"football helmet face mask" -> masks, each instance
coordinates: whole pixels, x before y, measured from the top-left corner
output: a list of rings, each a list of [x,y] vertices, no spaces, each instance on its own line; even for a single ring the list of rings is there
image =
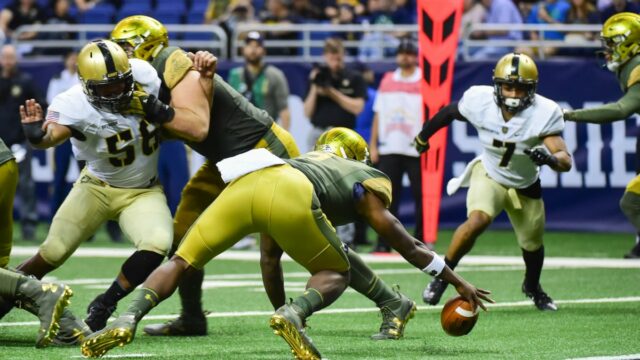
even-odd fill
[[[359,161],[369,165],[370,161],[368,146],[367,142],[356,132],[350,129],[342,127],[337,127],[326,131],[317,139],[314,150],[333,154],[343,158]]]
[[[494,94],[496,103],[501,107],[505,107],[507,111],[514,114],[525,109],[533,103],[537,87],[538,79],[538,72],[537,67],[533,60],[527,55],[516,53],[511,53],[502,57],[497,63],[493,72]],[[520,89],[524,90],[524,96],[520,97],[508,97],[503,94],[503,85],[509,85],[515,89]]]
[[[97,109],[112,113],[119,113],[127,109],[130,105],[134,90],[134,79],[127,55],[121,47],[109,40],[99,40],[87,44],[80,52],[78,56],[78,74],[83,90],[92,106]]]
[[[129,56],[147,61],[151,61],[162,49],[168,47],[169,42],[167,30],[164,25],[155,19],[147,16],[139,15],[134,15],[126,18],[117,23],[111,34],[111,40],[119,44],[127,52]]]
[[[640,51],[640,15],[634,13],[624,12],[611,16],[603,25],[601,36],[601,40],[603,44],[606,63],[606,67],[611,71],[617,71],[621,65],[625,64],[630,59]]]

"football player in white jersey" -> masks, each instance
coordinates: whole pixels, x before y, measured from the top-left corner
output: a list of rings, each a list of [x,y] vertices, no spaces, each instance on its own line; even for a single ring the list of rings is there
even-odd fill
[[[543,290],[539,281],[544,259],[543,235],[545,222],[545,215],[539,176],[540,166],[546,165],[559,172],[569,171],[572,165],[571,157],[561,136],[564,126],[562,110],[555,102],[537,94],[538,71],[534,61],[526,54],[511,53],[504,56],[497,62],[493,75],[494,86],[473,86],[466,91],[459,102],[454,102],[440,110],[424,127],[415,139],[416,147],[420,153],[429,149],[428,139],[438,130],[448,125],[455,119],[466,121],[476,128],[484,150],[482,154],[471,162],[461,176],[448,182],[447,192],[452,195],[460,186],[469,187],[466,201],[468,219],[455,232],[445,258],[447,265],[454,269],[465,254],[471,250],[476,239],[503,210],[507,212],[523,254],[526,270],[522,290],[540,310],[558,310],[553,301]],[[423,300],[432,306],[438,303],[448,284],[436,278],[424,289]]]
[[[44,148],[55,146],[70,138],[76,158],[87,162],[68,196],[54,216],[48,235],[37,254],[20,265],[17,269],[40,278],[58,267],[108,219],[117,220],[123,232],[134,244],[137,250],[124,263],[118,276],[106,292],[98,296],[88,307],[88,315],[85,321],[93,331],[101,330],[116,307],[117,302],[145,280],[148,275],[161,263],[172,243],[172,217],[163,191],[157,180],[158,144],[158,127],[173,117],[171,108],[163,103],[147,101],[149,95],[158,96],[160,81],[154,69],[144,61],[130,60],[120,46],[110,41],[100,40],[85,45],[78,57],[78,73],[82,83],[55,97],[49,108],[45,120],[42,108],[32,99],[27,101],[20,111],[25,132],[33,147]]]

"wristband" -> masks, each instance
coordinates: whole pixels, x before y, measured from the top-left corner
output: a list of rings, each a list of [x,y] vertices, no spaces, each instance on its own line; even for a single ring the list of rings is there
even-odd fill
[[[432,252],[433,258],[432,260],[422,271],[427,274],[435,277],[441,274],[444,269],[446,265],[443,259],[438,255],[434,252]]]
[[[35,144],[39,144],[47,133],[41,129],[44,123],[43,119],[35,122],[26,123],[22,123],[23,130],[26,136],[30,143]]]

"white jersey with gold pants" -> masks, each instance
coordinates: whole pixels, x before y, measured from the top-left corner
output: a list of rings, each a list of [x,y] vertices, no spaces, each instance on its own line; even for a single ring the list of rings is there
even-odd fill
[[[533,251],[541,246],[545,220],[539,177],[540,167],[533,163],[524,150],[542,146],[544,137],[562,133],[564,126],[561,108],[553,101],[536,94],[532,105],[521,111],[508,121],[504,120],[501,110],[494,100],[494,88],[489,86],[474,86],[465,92],[458,104],[458,110],[477,130],[484,152],[471,162],[461,176],[450,181],[446,189],[450,195],[461,186],[468,186],[467,203],[467,214],[476,211],[482,211],[494,219],[505,209],[514,229],[520,246],[527,251]]]
[[[48,109],[46,122],[54,122],[71,128],[73,135],[72,142],[74,154],[78,160],[85,160],[87,164],[67,197],[54,217],[47,238],[40,248],[40,252],[45,261],[56,267],[62,264],[82,242],[92,236],[100,225],[110,219],[117,220],[123,232],[134,244],[138,250],[151,251],[165,256],[172,242],[172,218],[161,186],[157,183],[158,135],[156,127],[145,120],[139,109],[139,99],[134,95],[131,111],[125,115],[106,112],[93,108],[79,84],[67,91],[55,97]],[[158,95],[160,82],[154,69],[144,61],[130,60],[136,87],[148,94]]]

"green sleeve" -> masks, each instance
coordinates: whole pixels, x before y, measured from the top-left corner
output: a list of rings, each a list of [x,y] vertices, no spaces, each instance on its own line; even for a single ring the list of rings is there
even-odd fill
[[[637,83],[630,87],[623,97],[616,102],[606,104],[598,107],[587,109],[583,109],[567,112],[564,116],[565,120],[578,122],[599,123],[608,123],[626,119],[634,113],[640,113],[640,83]]]

